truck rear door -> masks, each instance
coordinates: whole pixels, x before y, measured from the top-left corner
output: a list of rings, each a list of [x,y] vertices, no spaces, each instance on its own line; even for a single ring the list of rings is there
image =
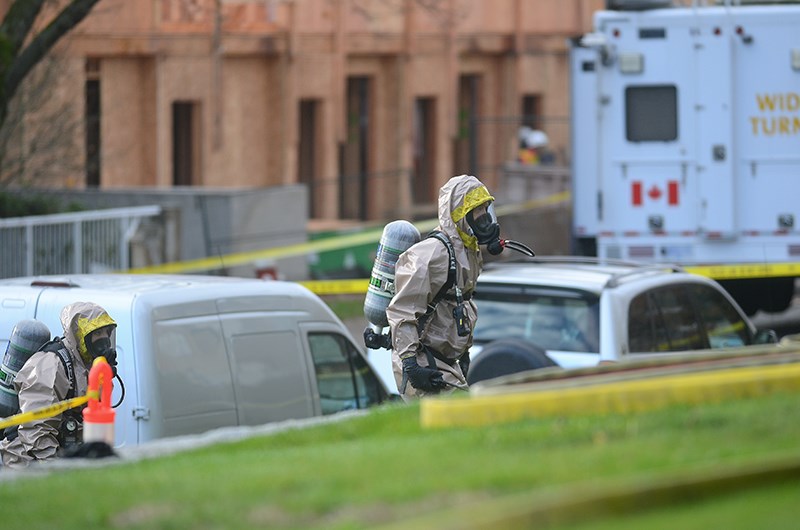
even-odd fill
[[[693,159],[696,135],[694,82],[693,45],[688,24],[666,24],[651,17],[630,15],[606,21],[603,28],[614,56],[610,64],[601,68],[599,88],[601,101],[602,161],[603,218],[601,235],[615,239],[617,244],[626,249],[619,255],[609,257],[654,258],[652,245],[640,247],[628,239],[633,236],[646,236],[656,233],[683,233],[696,230],[698,219],[692,196],[696,181]],[[645,254],[637,255],[636,248],[650,249]]]

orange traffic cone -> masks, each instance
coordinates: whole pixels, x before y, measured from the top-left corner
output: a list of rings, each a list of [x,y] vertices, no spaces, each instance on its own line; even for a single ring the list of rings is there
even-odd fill
[[[111,405],[111,398],[113,387],[111,367],[105,358],[101,356],[95,359],[89,373],[87,395],[89,396],[88,405],[83,411],[83,444],[94,442],[104,442],[112,447],[114,443],[114,426],[115,412]]]

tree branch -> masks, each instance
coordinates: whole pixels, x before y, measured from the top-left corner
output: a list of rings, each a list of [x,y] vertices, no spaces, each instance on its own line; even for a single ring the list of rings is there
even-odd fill
[[[83,20],[99,0],[74,0],[61,11],[51,23],[34,38],[31,42],[12,62],[5,76],[3,96],[6,103],[11,100],[22,81],[36,64],[45,56],[60,38]],[[28,0],[17,0],[24,3]]]
[[[6,43],[8,47],[6,51],[9,55],[7,60],[17,55],[41,9],[45,0],[15,0],[6,14],[0,27],[0,35],[6,39]],[[4,61],[5,66],[9,63]]]

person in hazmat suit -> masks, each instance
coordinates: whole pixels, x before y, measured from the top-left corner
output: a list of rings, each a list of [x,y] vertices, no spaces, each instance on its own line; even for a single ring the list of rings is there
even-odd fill
[[[15,377],[14,384],[18,393],[20,412],[32,411],[75,397],[83,396],[87,393],[89,371],[95,358],[103,355],[115,371],[116,363],[115,336],[116,323],[101,306],[88,302],[76,302],[63,308],[60,315],[64,336],[48,343],[26,361]],[[10,467],[25,467],[34,461],[49,460],[59,455],[60,451],[72,449],[82,441],[82,417],[79,409],[73,409],[56,416],[35,420],[17,427],[6,429],[0,445],[0,456],[4,465]]]
[[[472,331],[477,318],[477,311],[471,296],[482,268],[483,261],[479,245],[488,245],[489,250],[499,247],[499,226],[492,207],[493,198],[486,187],[475,176],[461,175],[452,178],[441,188],[438,201],[439,226],[431,235],[410,247],[399,257],[395,267],[395,294],[386,310],[392,344],[392,365],[399,392],[405,400],[456,389],[467,389],[468,351],[472,344]]]

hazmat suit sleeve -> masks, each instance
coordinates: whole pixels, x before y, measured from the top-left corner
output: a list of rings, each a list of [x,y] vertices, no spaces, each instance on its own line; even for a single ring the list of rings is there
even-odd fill
[[[395,280],[396,292],[386,311],[391,330],[393,356],[400,359],[415,355],[421,351],[420,336],[417,329],[418,320],[426,313],[428,304],[447,281],[449,259],[446,248],[436,239],[425,239],[410,248],[400,256],[395,268]]]
[[[65,398],[70,386],[69,379],[57,354],[50,352],[38,352],[31,357],[20,370],[15,379],[21,412],[26,412],[57,403]],[[24,464],[33,460],[45,460],[55,457],[59,447],[58,434],[61,419],[61,415],[35,421],[19,426],[18,437],[4,451],[3,459],[5,465]]]

